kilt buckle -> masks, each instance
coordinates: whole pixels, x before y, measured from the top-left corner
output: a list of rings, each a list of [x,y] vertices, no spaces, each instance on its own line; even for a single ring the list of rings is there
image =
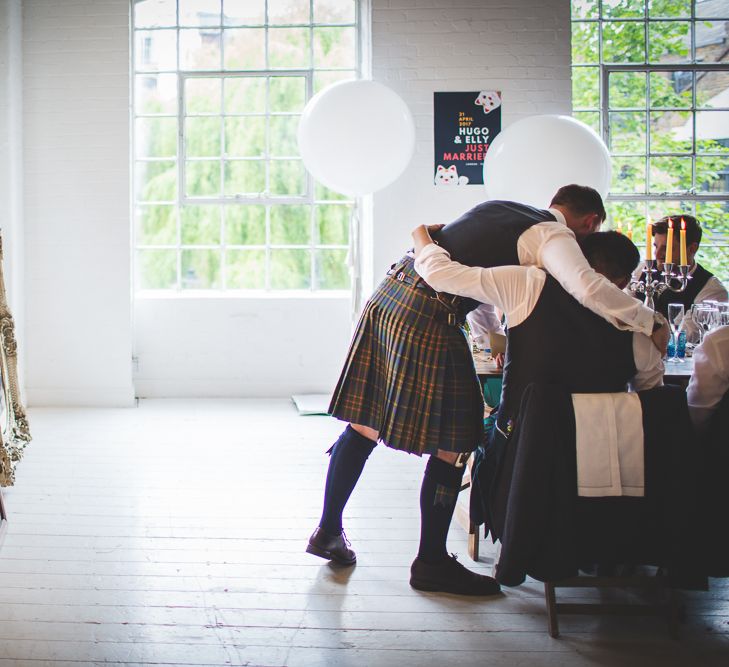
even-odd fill
[[[396,274],[395,279],[401,282],[403,282],[405,279],[405,273],[402,271],[400,271],[400,272]]]

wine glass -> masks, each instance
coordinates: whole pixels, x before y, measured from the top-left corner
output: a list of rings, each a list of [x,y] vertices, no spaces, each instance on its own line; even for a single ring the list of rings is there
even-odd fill
[[[702,303],[700,304],[694,304],[693,311],[693,318],[699,327],[700,335],[699,345],[703,340],[706,332],[710,331],[715,325],[717,318],[718,310],[709,304]]]
[[[669,361],[678,362],[684,362],[678,355],[679,341],[679,331],[683,321],[684,315],[684,305],[680,303],[670,303],[668,306],[668,321],[671,327],[674,344],[673,349],[673,354]]]

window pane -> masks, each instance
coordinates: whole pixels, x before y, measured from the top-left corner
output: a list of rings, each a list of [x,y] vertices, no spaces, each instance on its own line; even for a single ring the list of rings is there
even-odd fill
[[[572,26],[572,63],[580,63],[595,64],[599,63],[599,55],[598,36],[599,24],[595,22],[574,22]]]
[[[644,0],[603,0],[602,4],[603,18],[638,18],[644,16]]]
[[[220,138],[221,126],[220,117],[188,117],[185,123],[185,135],[186,157],[216,157],[221,155],[221,143]]]
[[[136,228],[135,233],[135,240],[138,245],[172,245],[176,243],[177,237],[176,211],[174,205],[151,205],[147,206],[136,206],[135,211]]]
[[[177,118],[156,117],[152,118],[136,118],[135,123],[135,151],[137,157],[175,157],[177,153]]]
[[[225,99],[225,114],[249,113],[266,113],[266,81],[264,77],[226,77],[224,81]]]
[[[225,151],[227,157],[257,157],[265,155],[266,137],[266,117],[249,116],[251,117],[231,117],[225,118]]]
[[[663,112],[650,114],[651,148],[651,153],[663,153],[670,152],[691,153],[693,149],[693,135],[692,116],[690,112]]]
[[[175,30],[156,30],[152,31],[135,31],[135,69],[139,71],[154,71],[175,70],[177,66],[177,38]]]
[[[144,249],[136,251],[136,284],[138,289],[175,289],[177,285],[177,255],[175,250],[161,250]]]
[[[574,67],[572,70],[573,104],[573,108],[577,109],[590,108],[599,108],[600,102],[600,71],[598,67]]]
[[[215,196],[220,195],[220,163],[217,159],[208,161],[186,161],[186,193],[188,197]]]
[[[269,80],[269,110],[272,112],[298,112],[302,111],[306,103],[306,79],[302,77],[271,77]]]
[[[573,112],[572,116],[578,120],[584,123],[590,127],[599,135],[601,131],[600,128],[600,112]]]
[[[314,0],[314,21],[317,23],[353,23],[356,17],[355,0]]]
[[[726,284],[729,280],[729,248],[726,243],[729,238],[729,217],[726,213],[726,202],[696,203],[696,216],[703,228],[703,235],[698,255],[698,261]],[[723,247],[711,248],[711,244],[723,243]]]
[[[274,249],[270,250],[270,287],[274,289],[309,289],[311,285],[311,254],[309,250],[303,249]]]
[[[696,6],[695,13],[697,17],[717,17],[725,18],[729,17],[729,9],[726,0],[720,0],[717,2],[713,2],[709,0],[696,0]]]
[[[242,195],[248,195],[253,194],[258,195],[264,192],[265,188],[265,162],[261,160],[242,160],[238,161],[225,161],[225,196]]]
[[[224,68],[242,70],[265,69],[265,30],[261,28],[242,28],[238,29],[224,29]]]
[[[729,151],[729,111],[702,111],[696,113],[696,134],[697,152],[725,152]]]
[[[220,276],[220,250],[205,250],[197,249],[195,250],[182,250],[181,255],[181,281],[182,289],[217,289],[221,287]]]
[[[636,245],[640,241],[645,242],[645,206],[644,202],[630,202],[612,201],[606,203],[607,221],[606,228],[616,231],[622,229],[622,233],[627,234],[630,230],[633,235],[633,240]]]
[[[690,24],[686,21],[671,21],[667,22],[649,22],[649,61],[655,63],[668,63],[685,62],[690,60]]]
[[[350,285],[350,280],[349,271],[346,260],[347,250],[341,249],[317,249],[315,253],[316,286],[318,289],[331,290],[340,290],[349,289]]]
[[[311,232],[310,207],[303,205],[280,205],[271,207],[270,212],[270,243],[280,245],[307,245],[311,243]]]
[[[221,219],[221,211],[219,205],[185,205],[180,209],[182,245],[216,245],[220,243]]]
[[[137,201],[151,201],[160,202],[175,201],[177,197],[177,163],[173,161],[147,161],[135,163],[135,189]]]
[[[648,10],[650,18],[690,17],[691,11],[691,0],[648,0]]]
[[[650,102],[651,108],[664,108],[668,107],[679,108],[690,108],[692,104],[692,90],[693,74],[690,70],[683,72],[650,72]]]
[[[135,76],[135,112],[148,114],[167,113],[177,113],[178,102],[177,97],[177,74],[161,74],[157,75]]]
[[[260,290],[265,288],[265,250],[249,250],[231,249],[226,251],[226,289],[256,289]]]
[[[190,70],[216,70],[221,68],[221,35],[219,30],[206,30],[184,29],[180,31],[180,68]]]
[[[696,157],[696,182],[697,190],[715,193],[729,193],[729,157],[715,156],[717,157]]]
[[[185,110],[187,114],[204,113],[220,113],[221,107],[221,78],[204,77],[206,78],[189,78],[185,80]]]
[[[645,152],[646,146],[646,114],[638,112],[609,113],[610,133],[610,149],[615,152],[638,153]]]
[[[654,193],[671,192],[682,192],[690,190],[692,186],[692,161],[690,157],[660,157],[650,159],[650,191]]]
[[[350,199],[346,195],[338,193],[325,187],[325,186],[315,181],[314,188],[315,199],[318,201],[342,201]]]
[[[640,22],[606,22],[603,28],[603,61],[607,63],[640,63],[645,61],[645,43],[644,24]]]
[[[330,85],[337,82],[356,79],[355,72],[347,70],[342,71],[314,71],[313,83],[314,93],[319,92]]]
[[[697,106],[704,108],[717,108],[721,107],[725,108],[729,107],[729,72],[724,71],[720,72],[702,72],[697,81]]]
[[[348,205],[317,205],[315,208],[315,222],[317,233],[316,243],[322,245],[347,245],[349,242],[349,228],[351,213],[351,207]]]
[[[274,116],[270,117],[270,137],[269,141],[270,155],[277,157],[281,157],[298,156],[299,151],[297,141],[298,126],[300,117],[298,116]]]
[[[179,0],[179,7],[180,25],[185,26],[219,26],[221,22],[221,0]]]
[[[323,27],[314,29],[314,67],[354,67],[356,60],[356,36],[354,27]]]
[[[266,222],[265,207],[258,205],[238,205],[236,206],[225,206],[224,211],[226,230],[225,242],[229,245],[262,245],[266,243]]]
[[[176,4],[175,0],[137,0],[134,4],[134,25],[139,28],[164,27],[171,27],[176,25]]]
[[[265,0],[223,0],[223,20],[225,25],[259,25],[265,23]]]
[[[613,167],[613,173],[611,185],[611,192],[616,193],[644,193],[646,188],[645,177],[645,158],[623,157],[613,157],[612,163]]]
[[[639,108],[644,109],[646,106],[646,72],[613,72],[609,74],[609,104],[611,109],[634,108]]]
[[[714,62],[719,60],[726,61],[726,23],[729,18],[729,9],[724,0],[724,20],[714,21],[703,20],[695,22],[695,32],[697,59],[707,62]],[[714,17],[717,9],[717,3],[705,2],[704,6],[713,6],[714,10]],[[700,7],[697,4],[697,13]],[[722,44],[725,48],[720,48]]]
[[[309,23],[309,2],[298,0],[268,0],[268,13],[269,23],[275,25],[283,25]]]
[[[269,32],[268,56],[270,68],[293,68],[310,67],[310,61],[309,30],[305,28],[271,28]]]
[[[269,190],[272,195],[303,195],[306,191],[306,172],[301,160],[274,160],[269,163],[270,179],[270,185]]]

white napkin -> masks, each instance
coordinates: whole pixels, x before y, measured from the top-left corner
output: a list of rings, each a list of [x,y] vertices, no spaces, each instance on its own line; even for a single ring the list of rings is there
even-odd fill
[[[644,496],[644,439],[641,402],[636,393],[621,392],[604,394],[572,394],[576,426],[577,478],[579,496],[588,497],[623,496]]]

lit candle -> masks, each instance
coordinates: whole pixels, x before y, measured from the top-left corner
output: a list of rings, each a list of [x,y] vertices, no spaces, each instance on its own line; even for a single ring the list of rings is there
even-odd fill
[[[687,259],[686,236],[686,225],[685,220],[681,217],[680,243],[680,262],[683,267],[688,265]]]
[[[632,241],[633,235],[632,227],[632,223],[628,223],[628,227],[626,235],[628,239]],[[622,229],[621,232],[622,234]]]
[[[646,247],[645,260],[652,260],[652,224],[648,216],[646,227]]]
[[[668,223],[667,239],[665,259],[665,263],[671,264],[673,257],[673,238],[674,232],[672,219],[669,218]]]

